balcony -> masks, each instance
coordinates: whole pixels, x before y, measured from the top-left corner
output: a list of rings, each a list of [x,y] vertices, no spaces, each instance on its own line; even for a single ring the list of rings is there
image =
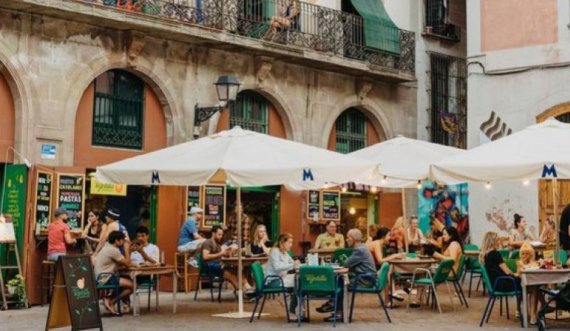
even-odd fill
[[[122,30],[139,30],[151,36],[205,45],[209,47],[272,57],[280,60],[336,72],[395,82],[415,81],[415,37],[413,32],[397,29],[381,30],[398,42],[399,53],[367,47],[362,17],[325,7],[299,1],[298,10],[289,27],[278,29],[274,34],[269,32],[271,18],[283,9],[281,0],[48,0],[1,0],[0,7],[41,14]]]

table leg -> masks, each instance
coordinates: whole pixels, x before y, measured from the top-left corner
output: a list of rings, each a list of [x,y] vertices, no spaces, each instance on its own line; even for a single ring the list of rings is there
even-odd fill
[[[160,275],[156,275],[156,280],[155,297],[155,305],[156,309],[154,310],[158,311],[159,303],[159,297],[160,279]]]
[[[176,272],[175,270],[172,274],[173,282],[173,313],[176,313],[177,303],[176,298],[178,286],[178,278],[176,274]]]
[[[133,307],[133,316],[139,316],[139,302],[138,297],[136,293],[137,289],[137,275],[133,275],[135,276],[132,276],[133,284],[133,301],[132,299]]]
[[[343,322],[348,324],[349,320],[349,315],[348,317],[349,308],[348,281],[349,283],[348,276],[345,276],[343,288],[344,293],[343,294],[343,310],[342,308],[343,316]]]
[[[522,314],[523,322],[523,326],[524,328],[528,328],[528,318],[527,314],[528,310],[527,291],[527,287],[524,285],[522,285],[522,294],[523,306],[521,314]]]

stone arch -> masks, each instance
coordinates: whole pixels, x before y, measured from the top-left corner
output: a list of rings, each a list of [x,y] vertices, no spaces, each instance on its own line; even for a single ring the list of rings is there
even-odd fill
[[[271,103],[280,117],[285,129],[287,139],[298,141],[301,139],[300,134],[302,130],[300,124],[296,122],[290,107],[285,99],[283,98],[271,88],[265,86],[261,88],[257,85],[244,84],[241,89],[241,91],[252,91],[261,95]],[[220,116],[216,116],[212,118],[209,128],[209,134],[214,133],[219,121]]]
[[[542,122],[551,117],[555,117],[569,113],[570,113],[570,102],[566,102],[554,106],[549,108],[543,112],[536,116],[536,122],[538,123]]]
[[[33,100],[37,100],[33,96],[35,95],[33,86],[30,85],[23,75],[27,70],[21,62],[15,57],[9,57],[2,51],[4,47],[0,47],[0,73],[7,82],[12,98],[14,105],[14,148],[26,158],[31,159],[30,151],[33,123],[33,110],[39,107],[34,107]]]
[[[346,110],[350,108],[355,108],[361,111],[371,123],[374,128],[377,132],[381,140],[392,138],[394,136],[393,131],[390,125],[387,117],[379,106],[367,100],[362,101],[353,99],[340,103],[340,106],[333,109],[326,118],[323,132],[328,133],[321,136],[321,140],[318,145],[323,148],[327,148],[330,133],[338,117]]]
[[[180,104],[176,103],[174,88],[171,80],[167,76],[165,80],[162,75],[149,64],[144,61],[137,61],[136,66],[130,65],[125,58],[118,59],[114,61],[109,61],[105,58],[93,62],[90,66],[91,70],[86,72],[85,68],[81,68],[70,74],[70,81],[75,83],[70,85],[68,93],[69,97],[65,107],[65,117],[64,115],[65,126],[75,128],[75,121],[80,100],[84,92],[95,79],[100,75],[109,70],[115,69],[119,69],[131,72],[139,77],[148,85],[158,98],[166,120],[167,146],[179,142],[183,137],[184,130],[182,124],[183,112]],[[75,130],[68,130],[64,142],[68,143],[71,149],[71,159],[63,159],[64,164],[69,164],[73,163]]]

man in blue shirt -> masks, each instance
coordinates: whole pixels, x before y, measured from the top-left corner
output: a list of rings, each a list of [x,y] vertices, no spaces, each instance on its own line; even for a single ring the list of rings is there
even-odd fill
[[[202,217],[203,209],[196,207],[192,207],[190,211],[190,218],[186,221],[182,227],[179,235],[178,246],[177,248],[179,252],[184,253],[190,253],[195,252],[198,247],[205,239],[202,238],[198,232],[197,224],[198,224]]]

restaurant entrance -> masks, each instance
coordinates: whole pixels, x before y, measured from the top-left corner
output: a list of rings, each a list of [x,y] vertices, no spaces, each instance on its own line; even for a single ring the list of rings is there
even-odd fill
[[[249,216],[251,221],[250,228],[250,239],[257,225],[262,224],[266,226],[269,237],[274,243],[279,234],[279,196],[280,186],[268,186],[266,187],[243,188],[241,191],[241,200],[243,205],[244,213]],[[236,198],[236,190],[233,188],[228,188],[227,195],[227,215],[233,215]]]

